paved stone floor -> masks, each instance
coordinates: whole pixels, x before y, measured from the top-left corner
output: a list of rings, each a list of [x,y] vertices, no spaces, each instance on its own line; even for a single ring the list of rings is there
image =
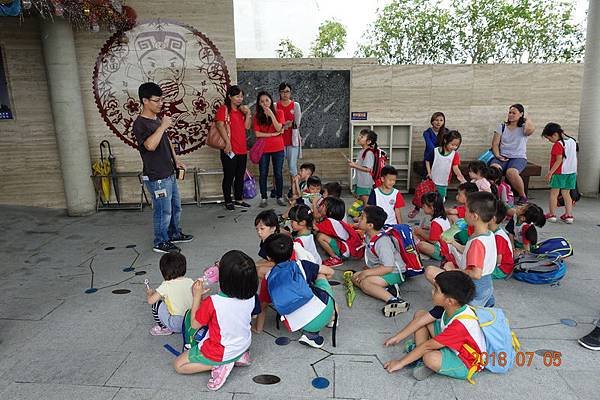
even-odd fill
[[[0,207],[4,229],[0,234],[0,399],[228,399],[293,399],[297,398],[376,399],[538,399],[597,399],[600,352],[585,351],[575,340],[589,331],[600,312],[600,201],[586,199],[577,204],[575,225],[551,224],[540,231],[542,238],[563,234],[573,242],[576,254],[568,260],[569,272],[558,286],[535,286],[513,280],[495,282],[497,305],[505,309],[525,351],[548,350],[562,352],[562,365],[546,367],[541,356],[536,355],[530,367],[517,367],[507,375],[479,374],[475,385],[438,376],[416,383],[408,369],[391,375],[382,370],[382,362],[401,355],[401,347],[384,348],[382,342],[410,320],[412,312],[430,306],[430,289],[422,277],[411,279],[404,287],[404,296],[413,304],[407,314],[388,319],[381,315],[379,302],[359,294],[352,309],[345,307],[343,286],[334,287],[341,309],[337,348],[331,347],[330,332],[325,332],[326,346],[321,351],[297,344],[298,335],[274,328],[274,313],[269,314],[266,333],[254,335],[251,350],[254,365],[248,368],[235,368],[223,389],[215,393],[206,389],[207,375],[177,376],[170,364],[174,357],[162,345],[169,344],[178,350],[181,346],[180,336],[153,337],[147,332],[152,325],[150,309],[145,301],[143,280],[147,277],[155,288],[161,281],[158,265],[159,255],[151,251],[151,210],[99,213],[86,218],[69,218],[59,211],[32,208]],[[253,220],[258,210],[227,212],[218,204],[199,207],[185,206],[182,218],[185,231],[195,235],[195,241],[181,246],[188,260],[188,275],[194,278],[228,249],[240,249],[256,257],[258,240],[254,231]],[[262,374],[276,375],[282,380],[276,385],[258,385],[252,378]],[[330,385],[325,389],[316,389],[310,383],[317,375],[329,379]],[[547,192],[532,192],[533,200],[546,207]],[[275,345],[275,337],[288,336],[293,340],[286,346]],[[350,262],[336,272],[336,279],[341,281],[341,269],[361,267],[358,262]],[[88,294],[84,292],[91,284],[92,274],[96,293]],[[563,325],[560,319],[573,319],[577,326]],[[130,294],[113,294],[114,289],[128,289]],[[135,272],[122,271],[132,265]]]

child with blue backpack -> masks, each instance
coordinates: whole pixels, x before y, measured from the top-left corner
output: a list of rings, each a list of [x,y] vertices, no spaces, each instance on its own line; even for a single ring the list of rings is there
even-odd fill
[[[387,317],[392,317],[409,309],[409,303],[399,297],[399,286],[404,280],[402,273],[405,269],[405,264],[391,237],[382,231],[387,215],[381,207],[369,205],[364,208],[358,223],[358,227],[365,232],[365,260],[367,268],[352,275],[352,282],[366,294],[385,302],[382,312]]]
[[[459,271],[444,271],[435,276],[433,285],[432,298],[435,307],[429,311],[420,310],[416,312],[411,322],[395,335],[384,342],[385,346],[396,345],[414,333],[414,348],[406,355],[402,359],[389,361],[384,364],[384,368],[390,373],[397,371],[419,360],[413,371],[413,376],[418,380],[422,380],[435,373],[457,379],[470,380],[474,373],[484,368],[477,361],[486,351],[486,340],[475,313],[467,304],[471,301],[475,292],[475,287],[470,277]],[[412,346],[405,344],[405,348],[409,351]]]
[[[269,259],[276,264],[267,275],[267,286],[274,308],[281,316],[285,326],[292,332],[303,330],[299,343],[320,349],[324,344],[324,339],[319,333],[331,320],[334,313],[334,302],[332,289],[328,281],[333,275],[334,271],[329,267],[302,260],[298,261],[291,260],[293,252],[293,243],[291,237],[283,234],[275,234],[268,237],[265,242],[265,248]]]

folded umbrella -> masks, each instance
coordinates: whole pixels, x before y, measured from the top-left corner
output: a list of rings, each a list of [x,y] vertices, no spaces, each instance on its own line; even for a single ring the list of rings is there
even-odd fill
[[[118,184],[118,179],[116,175],[116,159],[112,152],[110,144],[106,139],[100,143],[101,155],[105,145],[108,149],[108,160],[110,167],[110,173],[113,185],[113,188],[117,202],[120,205],[120,196]]]

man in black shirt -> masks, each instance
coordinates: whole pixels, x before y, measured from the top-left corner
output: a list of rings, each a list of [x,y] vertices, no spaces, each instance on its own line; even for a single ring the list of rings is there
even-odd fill
[[[173,243],[189,242],[193,240],[193,236],[182,233],[179,225],[181,209],[180,198],[175,173],[175,168],[186,168],[177,158],[166,133],[171,124],[171,119],[168,115],[159,120],[157,115],[162,109],[162,90],[156,83],[148,82],[141,85],[138,92],[143,108],[142,112],[133,124],[133,131],[143,163],[143,178],[152,198],[153,208],[154,242],[153,251],[163,253],[181,250]]]

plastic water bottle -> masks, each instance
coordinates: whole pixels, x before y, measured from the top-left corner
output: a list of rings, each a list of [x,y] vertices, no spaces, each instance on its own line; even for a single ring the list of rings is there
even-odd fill
[[[456,221],[449,229],[444,232],[443,232],[441,236],[443,240],[447,242],[452,240],[455,236],[455,235],[461,231],[467,230],[467,225],[466,221],[462,218]]]

